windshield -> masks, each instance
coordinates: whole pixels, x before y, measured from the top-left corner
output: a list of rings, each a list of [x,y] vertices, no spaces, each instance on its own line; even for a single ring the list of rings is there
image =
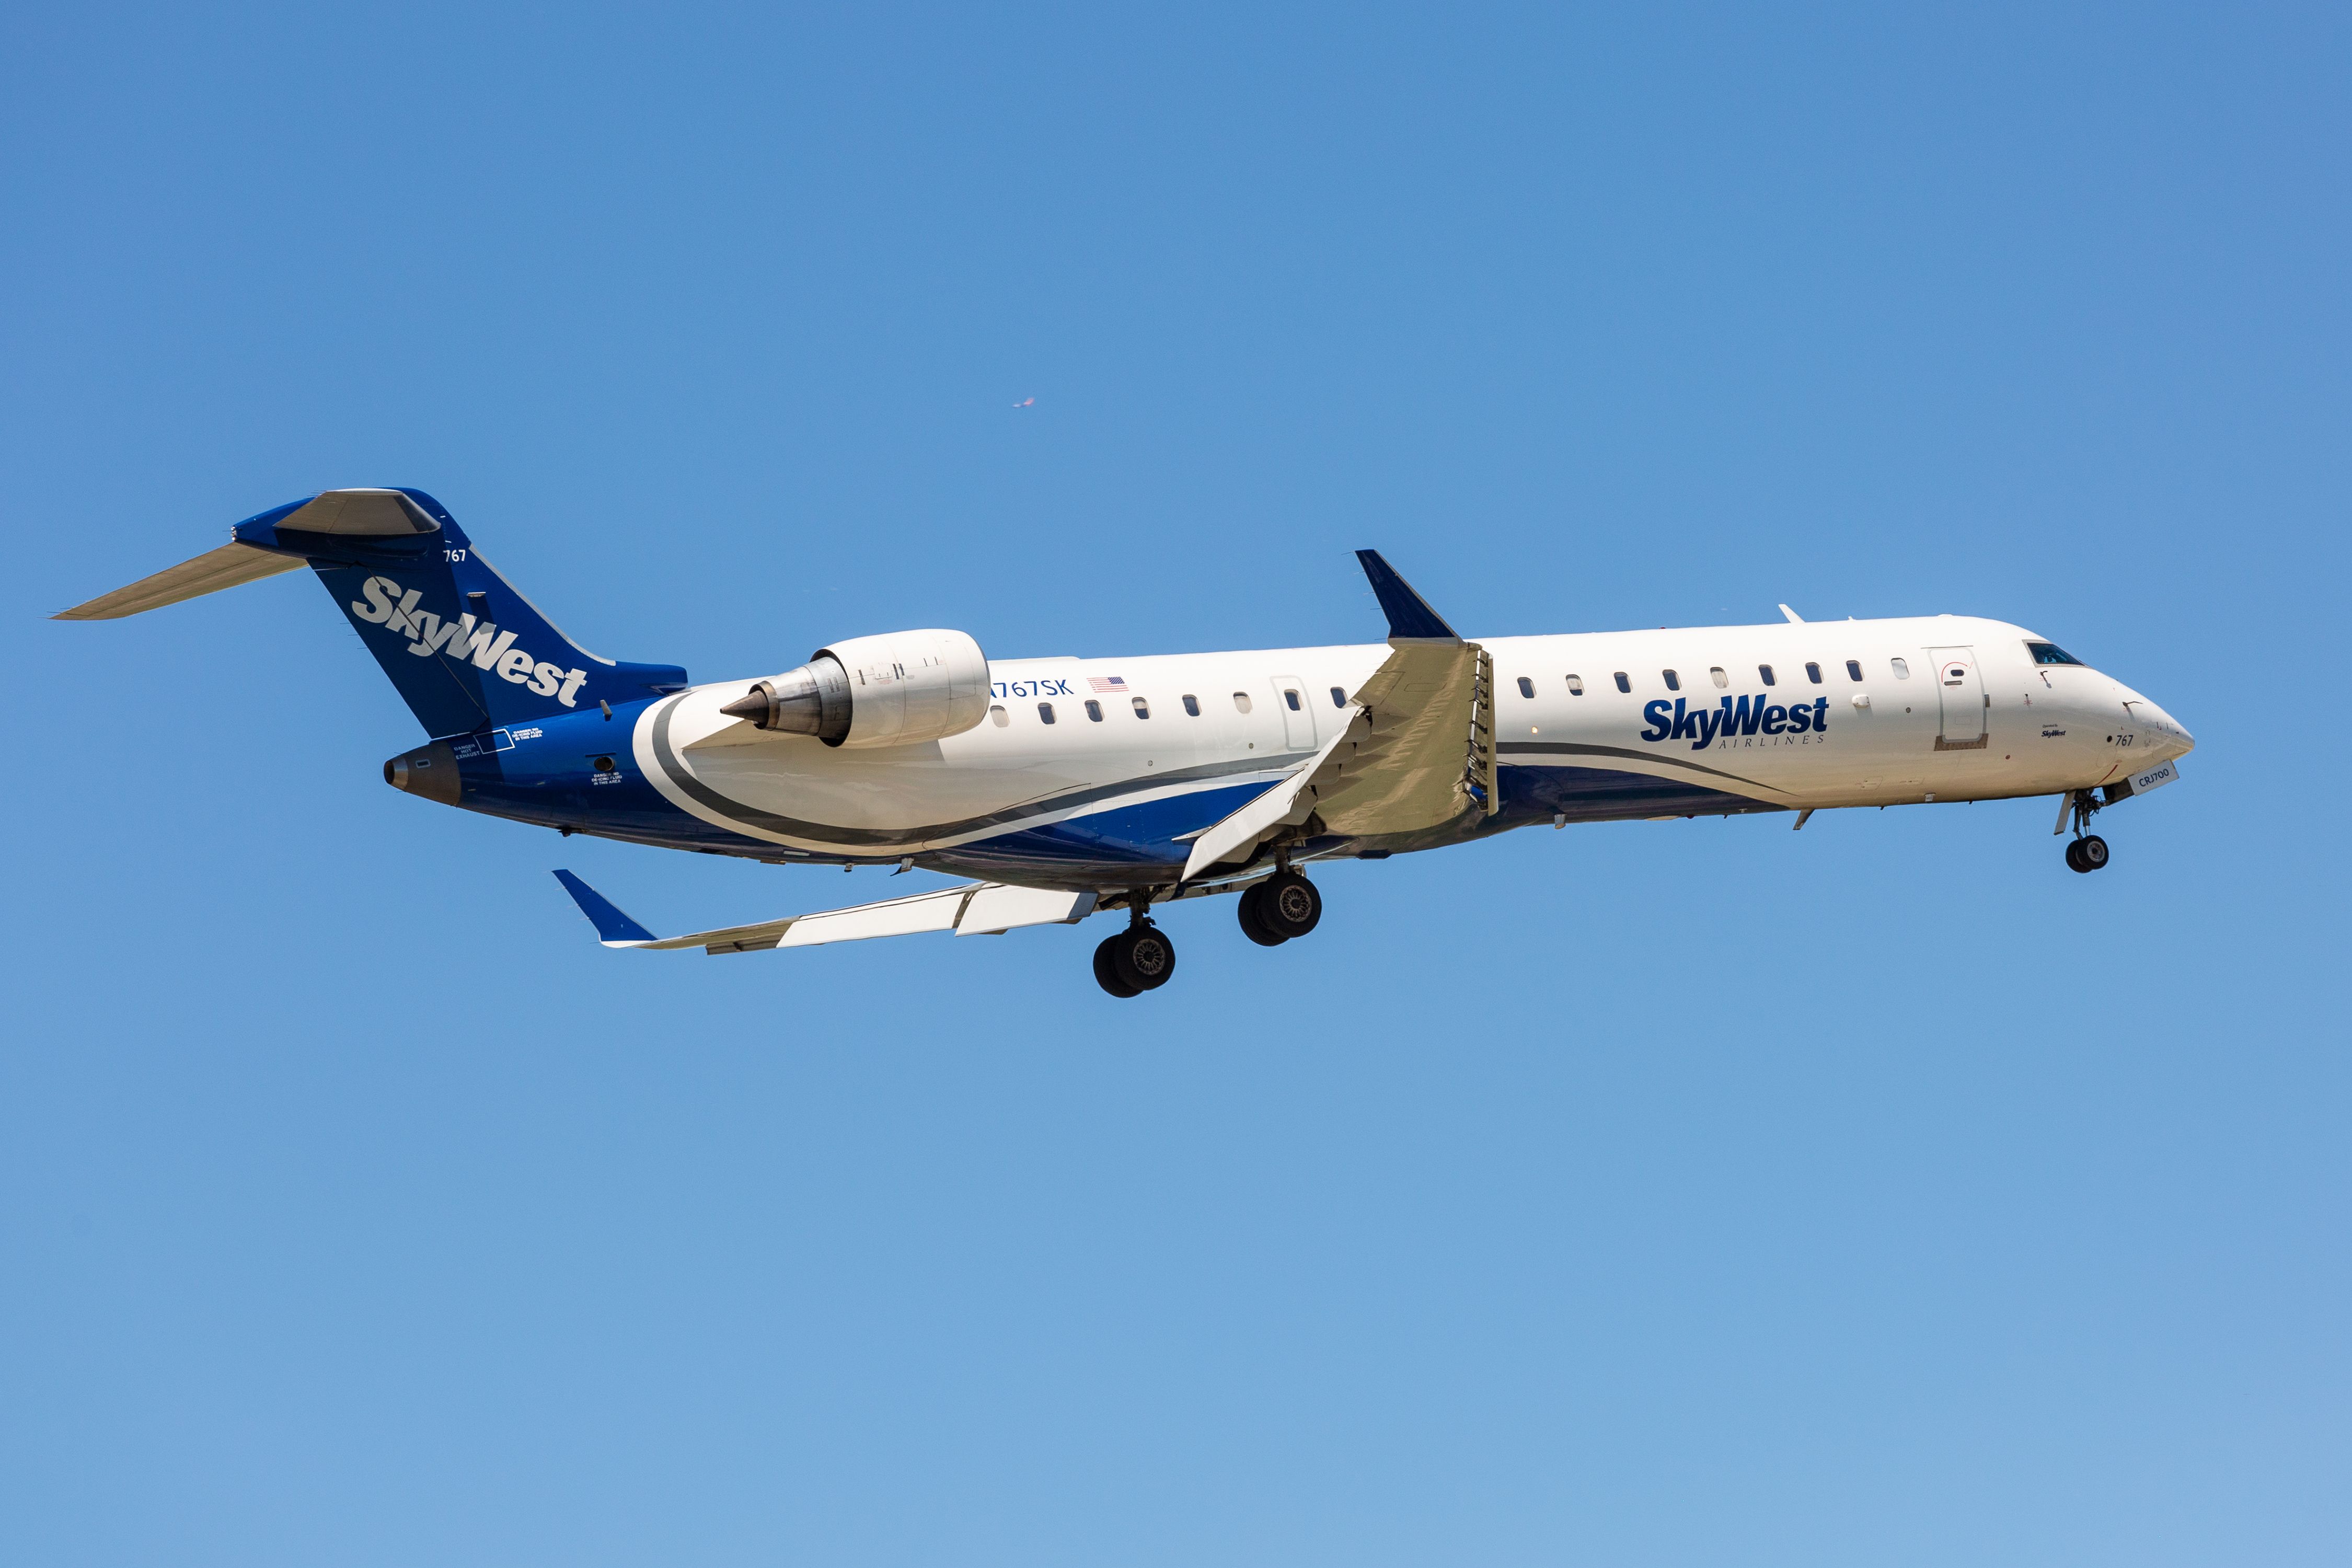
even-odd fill
[[[2030,655],[2037,665],[2051,666],[2081,666],[2082,662],[2053,643],[2032,640],[2025,645]]]

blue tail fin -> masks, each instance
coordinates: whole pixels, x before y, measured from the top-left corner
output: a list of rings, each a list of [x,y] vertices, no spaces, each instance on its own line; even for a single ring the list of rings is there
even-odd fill
[[[441,738],[543,718],[604,702],[625,704],[686,686],[686,670],[676,666],[621,663],[591,655],[571,641],[478,554],[446,509],[425,491],[405,489],[331,491],[262,513],[236,526],[237,542],[308,561],[429,735]]]

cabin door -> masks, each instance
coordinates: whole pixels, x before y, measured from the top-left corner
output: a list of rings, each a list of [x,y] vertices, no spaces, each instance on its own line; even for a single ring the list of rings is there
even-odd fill
[[[1273,679],[1275,698],[1281,714],[1287,749],[1294,751],[1313,751],[1316,746],[1316,729],[1312,708],[1305,684],[1296,676],[1277,676]]]
[[[1987,699],[1972,647],[1947,647],[1928,650],[1936,663],[1933,667],[1941,701],[1941,730],[1935,748],[1939,751],[1983,749],[1988,742]]]

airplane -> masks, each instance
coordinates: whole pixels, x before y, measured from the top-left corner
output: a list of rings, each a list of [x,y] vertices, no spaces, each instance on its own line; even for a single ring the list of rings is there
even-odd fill
[[[2088,827],[2096,813],[2174,781],[2193,738],[2158,705],[2021,626],[1964,616],[1808,623],[1783,604],[1780,624],[1465,639],[1373,550],[1357,553],[1389,626],[1385,643],[1131,658],[990,659],[969,634],[927,628],[836,640],[782,674],[697,686],[681,667],[604,659],[569,639],[481,556],[447,510],[423,489],[328,489],[236,523],[228,544],[57,616],[69,621],[114,619],[303,567],[313,570],[430,738],[383,764],[387,784],[420,799],[575,834],[788,865],[916,867],[971,879],[905,898],[661,939],[566,869],[554,872],[608,948],[739,953],[927,931],[993,934],[1123,910],[1127,923],[1094,950],[1097,982],[1122,999],[1160,987],[1173,973],[1176,949],[1153,912],[1185,900],[1232,894],[1248,940],[1273,948],[1315,931],[1323,898],[1302,867],[1448,847],[1531,826],[1787,811],[1800,830],[1816,810],[2056,795],[2068,867],[2095,872],[2110,850]]]

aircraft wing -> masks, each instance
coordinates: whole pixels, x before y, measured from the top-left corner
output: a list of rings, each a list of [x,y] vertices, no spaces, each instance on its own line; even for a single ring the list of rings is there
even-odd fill
[[[1390,620],[1391,654],[1352,696],[1343,729],[1309,763],[1195,838],[1183,876],[1189,881],[1222,864],[1244,861],[1267,834],[1318,817],[1326,831],[1352,836],[1406,834],[1441,826],[1471,812],[1495,811],[1491,658],[1478,645],[1464,641],[1374,551],[1358,553]]]
[[[969,883],[890,900],[668,938],[657,938],[567,869],[554,872],[608,947],[671,950],[700,947],[712,955],[946,931],[963,936],[994,934],[1025,926],[1076,922],[1094,911],[1097,895],[992,883]]]

